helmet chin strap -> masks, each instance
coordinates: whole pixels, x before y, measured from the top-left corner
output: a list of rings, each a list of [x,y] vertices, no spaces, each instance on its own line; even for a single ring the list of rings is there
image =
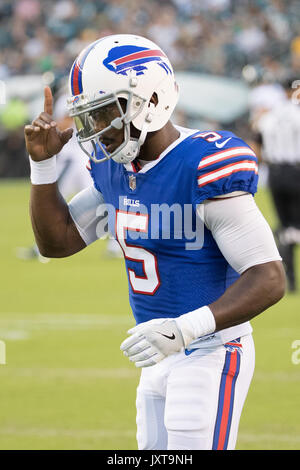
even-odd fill
[[[152,103],[149,103],[149,107],[150,109],[146,117],[143,125],[141,131],[140,135],[138,139],[129,138],[128,143],[112,158],[115,162],[125,164],[132,162],[139,155],[140,149],[144,142],[148,133],[148,129],[152,121],[153,117],[153,112],[150,111],[156,106]]]

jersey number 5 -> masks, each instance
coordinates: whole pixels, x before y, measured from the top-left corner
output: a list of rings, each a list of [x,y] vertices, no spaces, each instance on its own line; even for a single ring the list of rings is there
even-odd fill
[[[128,269],[129,281],[131,285],[133,292],[143,294],[152,295],[156,292],[160,285],[159,273],[158,272],[157,260],[153,253],[142,247],[129,244],[126,241],[126,235],[127,231],[142,232],[146,233],[148,229],[148,214],[132,213],[116,210],[116,237],[124,253],[125,259],[135,262],[142,263],[143,276],[138,276],[133,269]]]
[[[203,132],[196,135],[192,138],[202,138],[208,142],[214,142],[222,138],[222,136],[216,132],[212,131],[210,132]]]

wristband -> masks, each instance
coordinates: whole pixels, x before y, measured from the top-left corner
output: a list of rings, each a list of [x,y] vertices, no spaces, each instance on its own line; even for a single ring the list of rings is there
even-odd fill
[[[50,184],[57,182],[56,158],[56,154],[54,156],[45,160],[38,162],[32,160],[30,156],[29,157],[31,174],[30,175],[31,183],[35,185]]]
[[[180,329],[182,333],[184,341],[185,347],[188,347],[191,342],[200,337],[214,332],[216,328],[216,324],[214,316],[208,306],[205,306],[190,312],[182,315],[176,318],[176,322]]]

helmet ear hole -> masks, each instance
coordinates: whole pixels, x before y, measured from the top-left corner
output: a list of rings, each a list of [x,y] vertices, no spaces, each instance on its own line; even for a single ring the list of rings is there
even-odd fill
[[[159,102],[158,96],[156,92],[153,93],[148,106],[150,106],[150,103],[153,103],[155,107],[156,106],[157,106]]]
[[[119,97],[118,100],[122,109],[125,115],[127,106],[128,101],[125,98]]]

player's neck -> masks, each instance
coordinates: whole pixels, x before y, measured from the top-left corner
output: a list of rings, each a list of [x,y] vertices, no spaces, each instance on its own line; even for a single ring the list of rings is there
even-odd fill
[[[151,161],[157,159],[164,150],[171,145],[174,141],[178,139],[180,135],[180,133],[173,125],[170,120],[163,128],[158,131],[154,132],[148,134],[144,144],[141,148],[138,158],[144,160]]]

